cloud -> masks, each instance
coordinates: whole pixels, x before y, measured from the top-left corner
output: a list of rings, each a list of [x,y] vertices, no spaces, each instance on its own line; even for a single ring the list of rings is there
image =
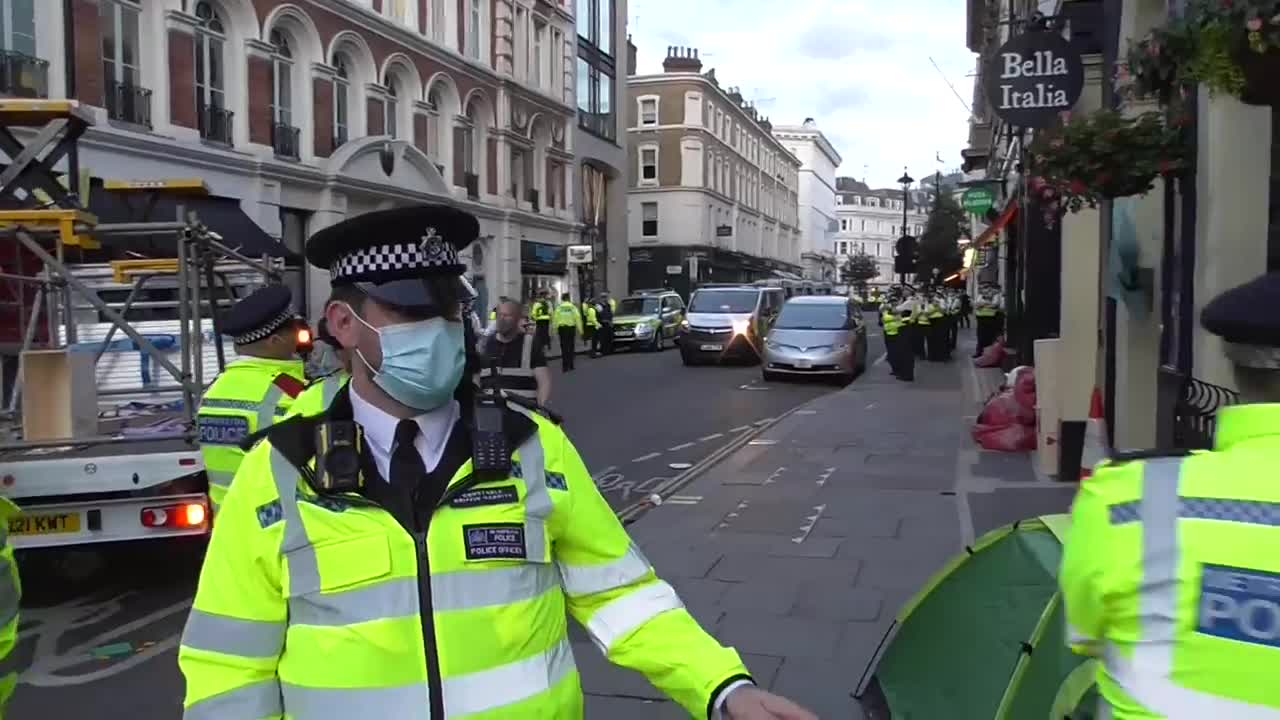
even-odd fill
[[[796,124],[812,116],[843,157],[842,174],[863,178],[875,186],[892,186],[906,164],[918,178],[939,169],[934,154],[941,153],[945,169],[957,167],[968,137],[968,112],[948,87],[948,80],[966,101],[972,96],[974,57],[965,46],[965,4],[954,0],[918,0],[912,3],[886,3],[880,0],[792,0],[783,14],[767,0],[632,0],[630,31],[638,48],[640,74],[659,73],[668,44],[698,47],[705,69],[714,67],[722,86],[737,86],[776,124]]]

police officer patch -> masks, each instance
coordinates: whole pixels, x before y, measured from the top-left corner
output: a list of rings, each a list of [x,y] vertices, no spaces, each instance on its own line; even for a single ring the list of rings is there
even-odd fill
[[[1203,570],[1197,632],[1231,640],[1280,648],[1280,574],[1217,565],[1205,564]]]
[[[249,421],[246,417],[230,416],[198,416],[198,423],[201,444],[230,445],[238,445],[250,432]]]
[[[460,509],[505,504],[513,504],[518,502],[518,493],[514,484],[496,487],[486,488],[473,488],[457,495],[448,503],[451,507]]]
[[[463,525],[463,538],[467,560],[523,559],[527,557],[524,528],[520,524],[508,523],[500,523],[485,525]]]

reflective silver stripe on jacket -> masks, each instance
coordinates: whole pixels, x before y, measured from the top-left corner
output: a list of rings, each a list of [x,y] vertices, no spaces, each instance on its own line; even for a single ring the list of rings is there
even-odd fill
[[[587,621],[586,626],[594,642],[606,655],[615,644],[660,614],[685,607],[673,589],[666,581],[657,581],[629,592],[598,609]]]
[[[280,622],[251,620],[218,615],[193,608],[190,613],[181,640],[182,646],[193,649],[250,658],[278,658],[284,646],[286,622]]]
[[[252,718],[257,719],[282,715],[281,687],[277,680],[266,680],[239,687],[202,700],[186,708],[183,715],[184,720],[229,720],[233,718]]]
[[[518,448],[523,479],[526,485],[525,510],[525,539],[527,560],[532,563],[549,563],[549,544],[546,537],[546,522],[554,507],[546,483],[543,448],[537,431]]]
[[[323,407],[326,409],[330,406],[339,390],[345,385],[345,378],[340,374],[335,374],[327,377],[322,380],[322,397]]]
[[[565,592],[572,596],[589,595],[627,586],[644,579],[651,569],[651,564],[633,543],[624,556],[612,562],[600,565],[571,565],[558,561],[557,563]]]
[[[257,426],[254,430],[261,430],[274,424],[277,411],[284,393],[282,389],[273,383],[263,398],[260,406],[258,407]]]
[[[1109,643],[1104,651],[1104,661],[1108,672],[1128,694],[1147,709],[1172,719],[1230,718],[1234,720],[1280,720],[1280,708],[1261,706],[1184,687],[1172,681],[1177,634],[1180,551],[1178,533],[1179,519],[1183,517],[1229,522],[1251,522],[1252,513],[1240,514],[1251,503],[1236,500],[1180,497],[1179,488],[1183,458],[1160,458],[1145,460],[1142,495],[1137,507],[1137,521],[1142,524],[1142,551],[1143,577],[1139,589],[1140,636],[1128,658],[1120,648]],[[1209,518],[1183,515],[1183,511],[1204,500],[1211,500],[1222,515]],[[1116,523],[1116,511],[1112,506],[1112,521]]]

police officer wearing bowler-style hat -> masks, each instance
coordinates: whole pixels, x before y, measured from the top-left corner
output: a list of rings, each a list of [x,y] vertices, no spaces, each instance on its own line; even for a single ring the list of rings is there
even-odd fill
[[[1280,719],[1280,497],[1276,469],[1280,467],[1280,313],[1280,273],[1272,273],[1219,295],[1206,305],[1200,318],[1205,330],[1222,338],[1243,403],[1219,410],[1212,451],[1126,452],[1099,467],[1082,485],[1075,500],[1060,576],[1072,646],[1075,651],[1101,658],[1097,680],[1106,718]]]
[[[308,261],[331,272],[332,293],[325,309],[328,330],[351,355],[351,380],[322,412],[279,422],[247,455],[215,527],[178,658],[186,679],[185,715],[189,720],[276,717],[421,719],[582,718],[583,698],[566,627],[567,613],[580,622],[613,662],[639,671],[694,716],[752,720],[813,718],[807,711],[755,687],[739,656],[703,631],[636,548],[595,486],[573,444],[553,422],[511,405],[497,428],[477,424],[468,376],[470,343],[459,310],[466,298],[458,252],[479,234],[476,218],[452,207],[432,205],[370,213],[324,229],[307,243]],[[474,472],[473,438],[497,431],[512,450],[510,472]]]
[[[203,397],[196,417],[209,485],[210,501],[216,511],[244,455],[239,444],[244,438],[271,425],[287,413],[293,400],[305,387],[304,363],[297,356],[299,320],[292,307],[292,294],[286,286],[272,285],[260,289],[237,302],[221,320],[221,331],[232,338],[238,355],[215,380]]]

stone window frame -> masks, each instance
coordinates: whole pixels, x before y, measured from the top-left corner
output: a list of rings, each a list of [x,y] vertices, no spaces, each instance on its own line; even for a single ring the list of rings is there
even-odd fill
[[[637,127],[657,127],[660,123],[660,96],[652,94],[638,96],[636,99],[637,119]],[[650,101],[653,103],[653,122],[645,122],[645,103]]]

